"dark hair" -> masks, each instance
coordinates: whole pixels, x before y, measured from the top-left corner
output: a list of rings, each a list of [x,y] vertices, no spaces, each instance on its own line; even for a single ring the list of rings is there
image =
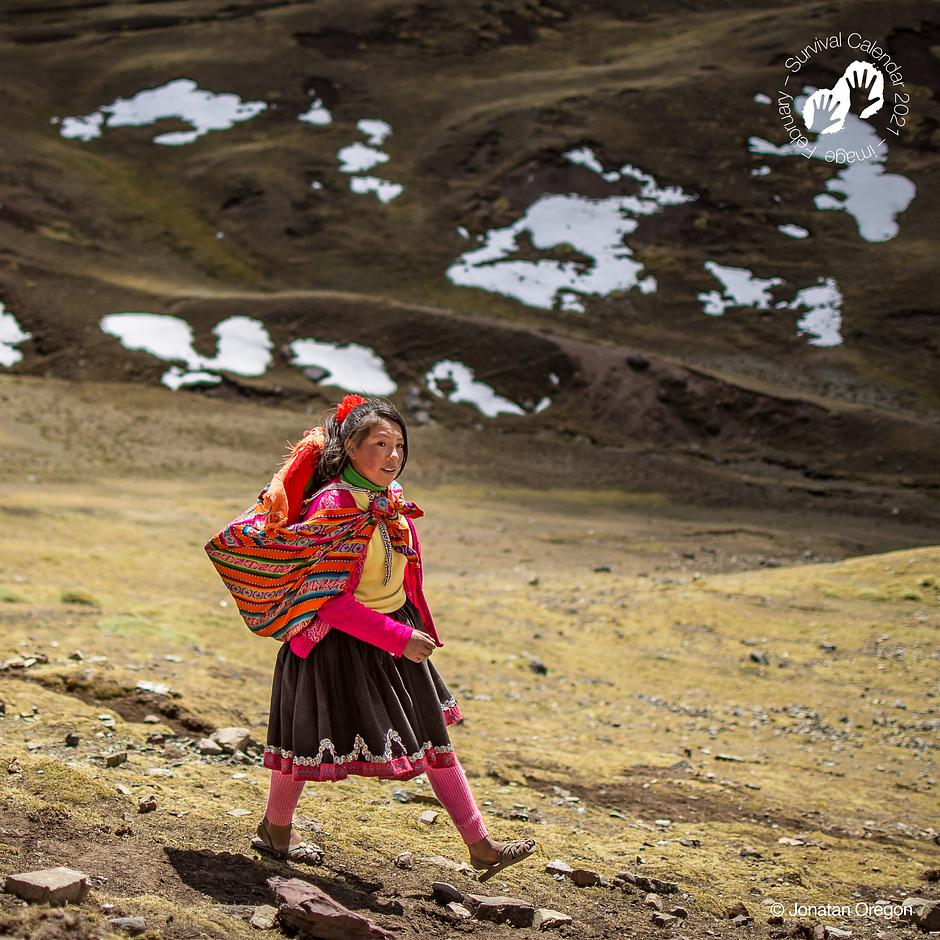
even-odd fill
[[[400,426],[404,443],[404,452],[399,474],[404,470],[408,456],[408,438],[406,424],[398,410],[388,399],[380,397],[368,397],[365,401],[350,410],[341,425],[336,420],[337,405],[327,411],[322,421],[326,435],[326,442],[316,470],[306,488],[305,497],[314,493],[330,480],[339,475],[349,460],[344,444],[348,441],[358,445],[371,429],[383,418]]]

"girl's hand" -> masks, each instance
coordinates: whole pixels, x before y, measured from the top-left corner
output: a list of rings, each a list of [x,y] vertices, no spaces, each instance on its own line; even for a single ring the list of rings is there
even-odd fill
[[[427,659],[436,647],[433,637],[415,627],[407,643],[402,655],[412,661],[420,663]]]

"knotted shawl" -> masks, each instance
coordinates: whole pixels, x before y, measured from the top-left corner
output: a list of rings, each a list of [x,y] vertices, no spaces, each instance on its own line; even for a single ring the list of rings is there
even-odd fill
[[[390,574],[391,550],[404,554],[410,563],[417,563],[417,553],[408,545],[408,526],[404,516],[419,517],[424,513],[413,501],[406,500],[397,482],[379,493],[337,482],[328,483],[309,499],[328,489],[347,489],[370,493],[366,510],[334,506],[318,508],[306,521],[301,521],[304,488],[319,456],[316,428],[294,447],[278,474],[260,492],[257,501],[206,543],[204,549],[228,589],[243,620],[254,635],[276,638],[285,642],[312,624],[320,607],[329,599],[344,592],[353,573],[364,562],[365,554],[378,525],[386,550],[386,582]]]

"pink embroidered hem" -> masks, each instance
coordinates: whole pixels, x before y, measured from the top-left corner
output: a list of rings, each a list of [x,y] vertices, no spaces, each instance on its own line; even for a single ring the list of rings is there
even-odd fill
[[[264,751],[261,765],[267,769],[277,770],[298,780],[321,782],[339,781],[351,775],[358,775],[397,780],[408,780],[426,771],[430,767],[441,768],[454,766],[456,758],[452,745],[435,746],[428,743],[416,753],[386,760],[343,760],[333,763],[322,763],[319,757],[308,757],[294,754],[290,751],[266,745]],[[459,705],[455,704],[442,710],[446,726],[463,720]],[[392,731],[388,734],[397,737]]]

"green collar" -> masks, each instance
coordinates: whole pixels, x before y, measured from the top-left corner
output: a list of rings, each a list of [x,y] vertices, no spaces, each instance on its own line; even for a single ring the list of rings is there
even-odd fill
[[[340,479],[349,484],[354,486],[358,486],[376,492],[380,492],[385,491],[386,487],[375,484],[357,472],[353,467],[351,463],[347,463],[340,475]]]

